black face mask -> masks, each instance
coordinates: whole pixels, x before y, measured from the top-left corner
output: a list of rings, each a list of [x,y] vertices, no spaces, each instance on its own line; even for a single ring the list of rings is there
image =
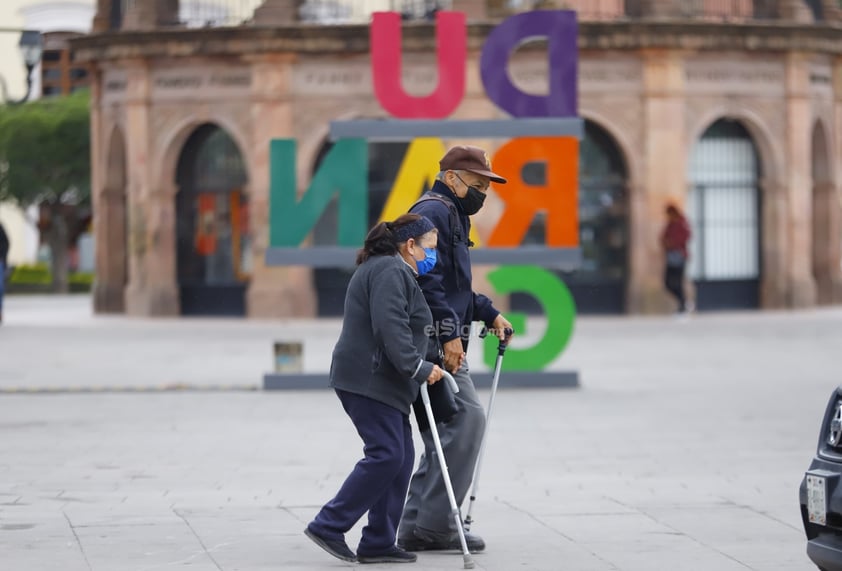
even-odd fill
[[[460,204],[467,215],[475,215],[482,207],[486,198],[486,194],[482,192],[475,187],[466,184],[467,188],[466,196],[459,198]]]

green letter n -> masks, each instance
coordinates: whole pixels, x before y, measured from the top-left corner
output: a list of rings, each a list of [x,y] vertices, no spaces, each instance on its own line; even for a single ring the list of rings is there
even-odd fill
[[[269,199],[270,247],[298,247],[312,230],[335,195],[339,194],[337,241],[337,246],[357,247],[363,244],[368,228],[368,197],[367,186],[368,170],[367,144],[365,139],[350,139],[338,140],[328,152],[303,196],[298,200],[296,172],[296,144],[294,139],[274,139],[270,145],[270,195]]]

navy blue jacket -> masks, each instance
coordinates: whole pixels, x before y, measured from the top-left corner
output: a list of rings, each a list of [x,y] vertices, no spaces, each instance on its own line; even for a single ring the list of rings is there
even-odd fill
[[[483,321],[489,328],[499,314],[488,297],[472,292],[472,275],[469,250],[470,219],[465,213],[459,201],[449,187],[437,180],[432,188],[409,211],[428,217],[438,230],[437,263],[433,270],[417,279],[432,314],[435,329],[442,344],[461,335],[466,349],[470,331],[472,321]],[[451,228],[451,207],[440,200],[422,200],[429,195],[435,195],[456,206],[456,228]]]
[[[429,329],[432,323],[431,315],[412,270],[399,255],[372,256],[357,268],[347,288],[342,330],[333,352],[330,373],[330,383],[332,387],[364,396],[381,402],[408,414],[419,393],[420,385],[426,381],[433,369],[433,363],[423,359],[427,349]]]

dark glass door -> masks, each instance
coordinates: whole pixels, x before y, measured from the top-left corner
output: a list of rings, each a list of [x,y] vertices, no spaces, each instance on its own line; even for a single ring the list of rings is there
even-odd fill
[[[251,270],[251,252],[248,201],[242,189],[246,181],[245,171],[241,156],[233,140],[223,130],[208,124],[197,130],[185,146],[179,167],[179,191],[177,195],[177,257],[181,310],[184,315],[242,316],[246,314],[245,295]]]

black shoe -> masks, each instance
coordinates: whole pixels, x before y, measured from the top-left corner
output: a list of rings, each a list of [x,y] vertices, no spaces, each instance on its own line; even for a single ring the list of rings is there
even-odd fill
[[[357,561],[357,558],[353,551],[351,551],[344,540],[329,539],[321,536],[312,531],[308,527],[304,531],[305,535],[311,539],[315,543],[330,554],[339,559],[344,561],[353,562]]]
[[[398,539],[398,546],[410,552],[423,551],[455,550],[462,551],[462,546],[458,534],[455,534],[451,537],[434,536],[424,531],[416,529],[413,536],[409,538],[402,538]],[[466,542],[469,552],[476,553],[484,551],[486,546],[482,538],[466,532],[465,536]]]
[[[395,546],[389,550],[390,551],[375,555],[357,555],[357,561],[362,564],[383,563],[411,563],[417,561],[417,557],[414,553],[410,553],[399,547]]]

